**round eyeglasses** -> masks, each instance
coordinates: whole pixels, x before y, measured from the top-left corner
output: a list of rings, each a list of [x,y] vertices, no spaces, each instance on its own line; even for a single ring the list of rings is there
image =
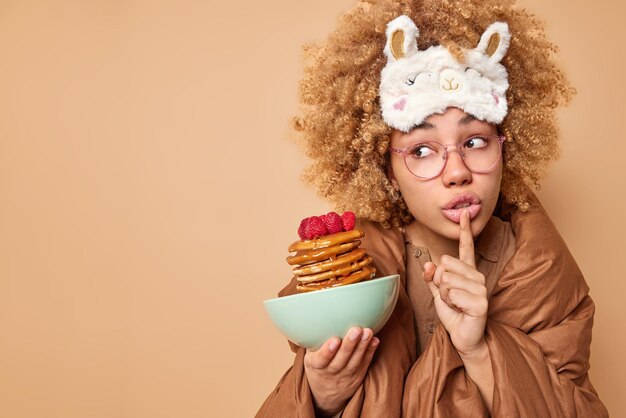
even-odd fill
[[[492,170],[501,158],[502,143],[506,140],[505,136],[478,134],[470,136],[460,143],[456,144],[445,145],[434,141],[426,141],[413,144],[401,149],[390,147],[391,151],[403,156],[407,169],[415,176],[424,180],[433,179],[442,173],[446,165],[449,151],[456,149],[459,153],[466,167],[473,173],[486,173]]]

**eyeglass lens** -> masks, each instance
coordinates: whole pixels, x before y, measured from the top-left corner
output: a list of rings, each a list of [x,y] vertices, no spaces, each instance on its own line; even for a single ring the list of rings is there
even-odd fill
[[[415,175],[422,178],[431,178],[437,176],[443,169],[446,163],[446,147],[440,143],[434,142],[422,142],[411,147],[405,154],[405,161],[408,169]],[[500,156],[500,142],[497,136],[476,136],[467,139],[461,145],[459,151],[468,169],[473,172],[482,172],[490,169],[498,160]],[[453,147],[448,147],[448,153],[458,151]]]

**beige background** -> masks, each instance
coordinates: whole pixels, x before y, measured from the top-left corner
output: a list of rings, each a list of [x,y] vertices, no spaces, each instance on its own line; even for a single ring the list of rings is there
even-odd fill
[[[3,0],[0,4],[0,417],[251,417],[291,362],[291,351],[264,313],[261,301],[272,296],[290,277],[284,257],[301,218],[330,209],[297,179],[304,161],[288,138],[288,117],[296,110],[296,85],[301,69],[300,44],[323,38],[352,0],[236,2],[120,0],[35,2]],[[597,305],[592,352],[592,379],[613,417],[625,416],[625,285],[626,187],[625,160],[623,16],[626,8],[618,0],[522,1],[545,19],[579,94],[572,106],[562,112],[563,153],[539,194],[585,273]]]

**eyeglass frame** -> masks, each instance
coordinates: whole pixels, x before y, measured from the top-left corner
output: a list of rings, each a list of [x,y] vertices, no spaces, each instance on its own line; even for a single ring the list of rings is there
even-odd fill
[[[431,180],[441,175],[447,166],[448,158],[448,147],[454,147],[460,155],[464,165],[471,172],[477,174],[484,174],[490,172],[502,158],[502,146],[506,139],[506,136],[502,135],[482,134],[473,134],[468,136],[462,141],[456,144],[445,144],[435,141],[425,141],[413,143],[403,148],[399,148],[389,147],[390,151],[402,155],[407,170],[414,176],[421,180]],[[441,146],[444,151],[443,158],[445,162],[440,170],[436,175],[429,177],[422,177],[415,174],[409,167],[406,159],[407,151],[421,144],[436,144]],[[498,159],[487,169],[483,170],[473,170],[465,163],[465,155],[461,148],[465,142],[473,137],[481,137],[479,136],[497,138],[499,147]]]

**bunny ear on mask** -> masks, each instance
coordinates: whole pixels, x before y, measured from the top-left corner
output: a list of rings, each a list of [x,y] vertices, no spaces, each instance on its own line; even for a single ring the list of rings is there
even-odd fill
[[[419,35],[419,31],[416,25],[408,16],[402,15],[388,23],[386,31],[387,40],[384,52],[389,61],[396,61],[403,58],[407,58],[415,54],[418,50],[416,40]]]
[[[500,62],[504,57],[509,47],[511,37],[507,23],[501,22],[495,22],[488,27],[482,35],[476,50],[485,54],[494,62]]]

